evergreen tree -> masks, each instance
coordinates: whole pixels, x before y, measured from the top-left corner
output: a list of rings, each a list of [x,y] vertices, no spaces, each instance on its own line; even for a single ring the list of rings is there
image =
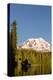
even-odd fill
[[[14,50],[16,47],[16,43],[17,39],[16,32],[16,22],[15,20],[12,24],[11,36],[11,46]]]
[[[15,68],[16,64],[15,60],[16,48],[16,42],[17,38],[16,33],[16,21],[14,21],[11,26],[12,26],[11,32],[10,30],[9,33],[9,49],[8,60],[9,64],[8,62],[8,70],[9,68],[8,72],[9,77],[10,76],[14,76],[15,74]]]

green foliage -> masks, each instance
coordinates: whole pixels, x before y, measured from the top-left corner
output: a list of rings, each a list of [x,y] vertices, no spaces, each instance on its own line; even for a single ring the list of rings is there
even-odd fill
[[[17,62],[17,67],[15,73],[15,75],[29,75],[42,74],[50,74],[51,72],[51,52],[38,52],[34,50],[30,49],[23,49],[19,48],[18,50],[17,48],[16,58],[15,58]],[[21,64],[26,58],[31,65],[31,69],[30,67],[28,72],[26,73],[28,74],[20,73],[22,72],[21,68]],[[21,61],[20,59],[21,57]]]
[[[16,34],[16,22],[15,20],[12,24],[12,26],[11,33],[9,30],[9,47],[8,60],[9,64],[8,65],[8,70],[9,68],[8,72],[9,76],[14,76],[15,74],[15,68],[17,64],[15,61],[15,56],[17,47],[16,46],[17,37]]]
[[[16,43],[17,39],[16,30],[16,22],[15,20],[12,24],[11,36],[11,46],[12,48],[16,48]]]

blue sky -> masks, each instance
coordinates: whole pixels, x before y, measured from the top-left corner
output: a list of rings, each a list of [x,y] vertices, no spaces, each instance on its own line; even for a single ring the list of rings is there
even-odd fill
[[[10,7],[10,25],[15,19],[17,23],[17,29],[18,43],[19,44],[23,43],[23,42],[29,38],[37,38],[41,37],[48,41],[49,42],[51,42],[51,7],[49,6],[45,6],[33,5],[29,5],[15,4],[11,4]]]

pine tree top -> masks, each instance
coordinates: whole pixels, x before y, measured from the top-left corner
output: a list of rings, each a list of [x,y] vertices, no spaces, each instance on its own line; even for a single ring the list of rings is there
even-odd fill
[[[15,19],[11,25],[13,26],[16,25],[16,21]]]

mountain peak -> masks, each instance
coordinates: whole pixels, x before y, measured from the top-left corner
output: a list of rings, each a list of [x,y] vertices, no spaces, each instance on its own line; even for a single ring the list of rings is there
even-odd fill
[[[43,52],[48,51],[50,52],[51,50],[50,45],[47,41],[40,37],[38,38],[30,38],[23,43],[23,44],[19,46],[19,48],[32,49],[36,50],[37,51],[45,51]]]

